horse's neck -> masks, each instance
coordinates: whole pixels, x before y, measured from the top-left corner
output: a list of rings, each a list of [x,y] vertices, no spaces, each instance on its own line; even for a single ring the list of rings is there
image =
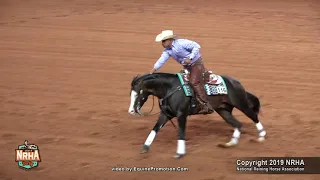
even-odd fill
[[[148,88],[152,94],[153,95],[159,98],[163,98],[166,94],[168,90],[169,88],[170,90],[170,84],[168,82],[164,82],[167,80],[163,79],[155,79],[147,83]]]

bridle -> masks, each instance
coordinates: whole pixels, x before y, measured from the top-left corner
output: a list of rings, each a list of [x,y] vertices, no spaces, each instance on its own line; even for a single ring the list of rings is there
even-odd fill
[[[143,116],[152,116],[160,113],[161,112],[168,116],[162,109],[163,105],[163,102],[171,96],[178,91],[180,91],[182,88],[182,86],[177,86],[176,88],[165,96],[163,98],[159,99],[160,108],[160,112],[155,113],[153,114],[149,114],[153,111],[154,105],[154,94],[153,97],[153,102],[151,110],[146,114],[143,114]],[[170,121],[176,129],[177,131],[178,129],[174,123],[173,122],[171,118]],[[185,85],[184,83],[183,87]]]
[[[154,95],[152,99],[153,101],[151,110],[147,113],[145,113],[147,114],[143,113],[143,116],[151,116],[161,113],[159,112],[153,114],[149,114],[153,111],[154,105]]]

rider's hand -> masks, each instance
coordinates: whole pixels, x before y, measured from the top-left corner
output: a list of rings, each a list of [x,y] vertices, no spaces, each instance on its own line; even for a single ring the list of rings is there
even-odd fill
[[[153,68],[150,72],[150,74],[152,74],[157,70],[154,69]]]
[[[186,59],[184,62],[186,63],[184,64],[190,64],[191,62],[191,60],[190,59]]]

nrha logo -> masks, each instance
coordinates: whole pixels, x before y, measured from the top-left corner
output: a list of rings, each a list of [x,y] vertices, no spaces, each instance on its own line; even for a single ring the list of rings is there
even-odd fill
[[[27,140],[25,140],[24,144],[18,146],[18,149],[15,150],[16,156],[15,160],[18,164],[19,167],[25,169],[31,169],[39,166],[39,162],[41,162],[40,154],[38,146],[34,144],[29,144]]]

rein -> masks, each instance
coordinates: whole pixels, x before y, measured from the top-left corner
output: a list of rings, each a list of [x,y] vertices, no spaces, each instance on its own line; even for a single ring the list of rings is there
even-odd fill
[[[160,107],[163,105],[163,101],[170,97],[171,96],[176,92],[181,90],[182,88],[183,87],[179,86],[173,91],[172,91],[164,97],[160,99],[159,100]],[[153,98],[153,104],[151,109],[146,115],[144,114],[143,116],[152,116],[158,114],[162,111],[161,108],[160,109],[160,112],[152,114],[149,114],[153,111],[154,105],[154,95]],[[174,123],[173,122],[171,118],[170,121],[175,128],[177,131],[178,129]]]
[[[147,113],[142,115],[145,116],[151,116],[161,113],[159,112],[153,114],[149,114],[153,111],[154,105],[154,95],[152,99],[153,99],[152,107],[150,111]]]
[[[160,106],[162,106],[164,100],[165,100],[175,93],[176,92],[180,90],[181,90],[181,86],[178,86],[175,90],[171,92],[164,97],[159,100],[160,102]]]

